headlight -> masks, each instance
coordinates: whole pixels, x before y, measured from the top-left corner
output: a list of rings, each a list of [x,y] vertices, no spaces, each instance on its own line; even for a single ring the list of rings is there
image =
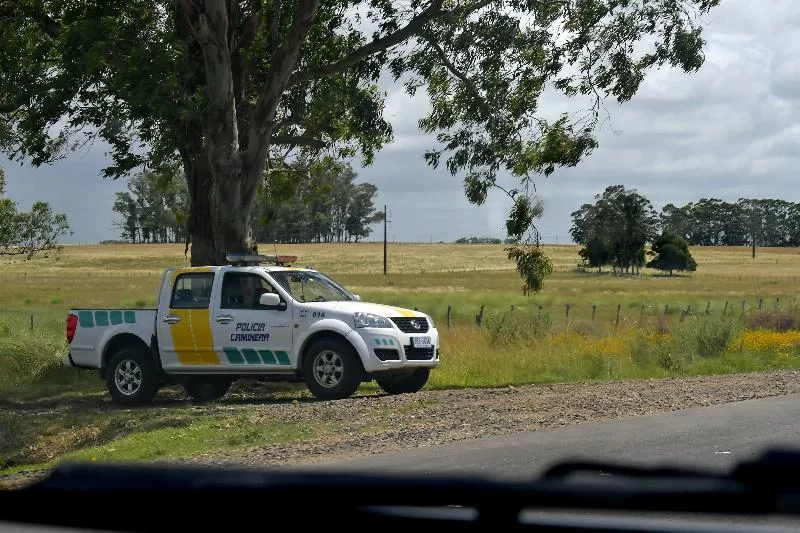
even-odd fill
[[[355,327],[390,328],[392,327],[390,322],[387,318],[374,314],[362,312],[355,312],[353,316]]]

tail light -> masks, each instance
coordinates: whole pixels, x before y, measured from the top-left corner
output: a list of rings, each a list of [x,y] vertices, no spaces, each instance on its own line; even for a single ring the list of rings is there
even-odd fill
[[[69,314],[67,320],[66,332],[67,342],[71,343],[74,337],[77,328],[78,322],[78,317],[74,314]]]

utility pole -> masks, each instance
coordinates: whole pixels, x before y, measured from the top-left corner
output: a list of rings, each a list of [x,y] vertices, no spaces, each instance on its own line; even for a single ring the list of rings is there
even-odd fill
[[[384,229],[383,252],[383,271],[384,275],[387,275],[387,207],[388,206],[384,205]]]

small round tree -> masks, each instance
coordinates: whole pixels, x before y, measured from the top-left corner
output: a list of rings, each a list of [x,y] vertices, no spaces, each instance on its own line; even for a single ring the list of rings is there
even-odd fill
[[[680,271],[695,271],[697,266],[696,262],[692,257],[685,239],[673,232],[665,231],[653,242],[652,251],[648,253],[655,257],[646,264],[646,268],[654,268],[663,271],[667,271],[671,276],[675,270]]]

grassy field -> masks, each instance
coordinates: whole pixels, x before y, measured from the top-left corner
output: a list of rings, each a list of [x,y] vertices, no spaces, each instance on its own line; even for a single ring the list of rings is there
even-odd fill
[[[795,315],[800,259],[799,249],[759,249],[754,260],[748,248],[693,248],[699,272],[671,277],[644,270],[641,276],[618,276],[578,270],[577,246],[546,246],[557,270],[540,295],[522,297],[521,281],[499,245],[399,244],[389,245],[389,275],[382,275],[382,244],[278,245],[278,253],[299,255],[301,265],[310,265],[331,275],[367,300],[416,308],[432,314],[442,334],[442,367],[432,374],[430,388],[501,386],[543,382],[676,376],[800,367],[800,342]],[[245,443],[306,438],[309,427],[264,427],[255,431],[220,429],[219,415],[181,408],[180,391],[167,392],[173,407],[126,412],[109,409],[102,382],[90,372],[65,370],[60,363],[64,349],[64,321],[69,307],[153,306],[161,272],[167,266],[188,264],[181,245],[99,245],[66,247],[58,257],[0,262],[0,404],[7,407],[0,410],[0,470],[22,464],[46,464],[58,458],[112,457],[130,459],[185,455]],[[258,392],[265,400],[308,397],[302,387],[287,387]],[[84,404],[95,407],[39,413],[34,419],[26,414],[38,406]],[[168,445],[178,432],[185,437],[180,446]],[[483,306],[482,327],[474,324]]]

